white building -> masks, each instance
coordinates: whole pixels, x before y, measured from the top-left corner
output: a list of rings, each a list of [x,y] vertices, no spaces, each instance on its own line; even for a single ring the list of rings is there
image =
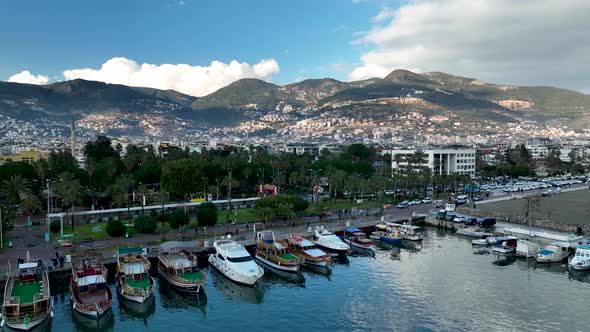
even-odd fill
[[[320,149],[318,145],[317,144],[299,143],[290,143],[285,145],[283,151],[287,153],[291,153],[299,155],[305,154],[314,155],[319,155]]]
[[[475,158],[476,150],[468,148],[459,148],[455,149],[449,148],[434,148],[421,150],[426,154],[426,163],[419,165],[414,165],[420,167],[428,167],[433,174],[442,175],[460,174],[467,175],[474,179],[475,175]],[[392,169],[397,169],[407,167],[408,163],[405,158],[414,154],[416,150],[389,150],[382,153],[389,153],[392,157]],[[396,155],[402,155],[403,157],[398,164]]]
[[[549,148],[545,145],[526,145],[527,150],[529,151],[532,158],[533,159],[542,159],[546,158],[549,154]]]

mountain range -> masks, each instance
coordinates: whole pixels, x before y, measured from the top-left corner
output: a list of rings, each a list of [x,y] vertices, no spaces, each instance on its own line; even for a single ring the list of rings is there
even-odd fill
[[[161,90],[82,80],[64,81],[42,86],[7,82],[0,82],[0,114],[22,120],[51,119],[68,122],[72,118],[82,119],[90,115],[105,114],[120,114],[128,117],[139,116],[160,115],[164,118],[175,118],[192,121],[194,126],[219,127],[238,124],[250,120],[257,120],[270,113],[294,114],[293,119],[299,120],[325,113],[329,116],[371,117],[376,120],[384,118],[388,115],[413,111],[429,116],[445,114],[467,121],[487,120],[502,123],[530,120],[546,123],[586,127],[589,118],[590,96],[575,91],[543,86],[517,86],[486,83],[476,79],[461,77],[439,72],[419,74],[404,70],[395,70],[382,79],[374,78],[361,81],[344,82],[333,79],[310,79],[282,86],[256,79],[240,79],[208,95],[198,98],[170,90]]]

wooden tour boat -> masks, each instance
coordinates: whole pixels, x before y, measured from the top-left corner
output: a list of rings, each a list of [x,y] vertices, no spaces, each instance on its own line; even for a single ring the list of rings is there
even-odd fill
[[[27,259],[21,263],[19,262],[17,270],[12,272],[10,264],[5,286],[1,327],[5,325],[11,328],[21,330],[30,330],[41,324],[52,315],[52,302],[50,293],[48,276],[40,261],[31,260],[27,251]]]
[[[263,231],[257,233],[257,245],[255,258],[261,262],[277,270],[289,272],[298,273],[300,269],[300,259],[289,252],[288,246],[284,243],[276,242],[273,231]]]
[[[189,251],[183,248],[181,242],[168,242],[160,245],[160,253],[158,257],[158,268],[159,276],[169,284],[175,288],[183,292],[194,294],[201,292],[206,282],[205,274],[199,270],[198,265],[197,256]]]
[[[133,301],[141,303],[145,302],[147,299],[153,295],[154,287],[154,280],[149,274],[149,270],[151,265],[147,258],[144,254],[142,248],[135,247],[133,248],[120,248],[117,252],[117,285],[119,294],[124,298]]]
[[[332,260],[330,255],[318,248],[316,246],[314,243],[300,236],[292,236],[286,240],[289,250],[292,255],[297,256],[302,264],[307,266],[326,267],[330,264]]]
[[[113,295],[107,283],[107,270],[101,261],[100,254],[94,255],[85,255],[74,257],[72,261],[72,274],[70,288],[73,310],[85,317],[98,320],[109,311],[113,303]]]

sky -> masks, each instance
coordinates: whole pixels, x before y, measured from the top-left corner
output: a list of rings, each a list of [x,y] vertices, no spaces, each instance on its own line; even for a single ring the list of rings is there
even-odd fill
[[[406,69],[418,72],[440,71],[496,83],[520,85],[550,85],[590,93],[590,0],[304,0],[292,1],[260,0],[245,1],[173,0],[102,1],[58,0],[3,0],[0,4],[0,80],[24,83],[43,84],[78,78],[123,84],[175,90],[195,96],[206,95],[238,79],[251,77],[282,84],[313,78],[330,77],[345,81],[385,76],[394,69]]]

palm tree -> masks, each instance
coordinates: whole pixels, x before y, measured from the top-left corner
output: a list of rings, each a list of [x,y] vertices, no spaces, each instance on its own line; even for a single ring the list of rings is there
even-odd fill
[[[33,162],[33,166],[38,177],[41,181],[41,182],[42,187],[45,183],[46,178],[49,167],[47,160],[43,159]]]
[[[61,199],[64,206],[69,206],[71,209],[71,215],[72,233],[75,227],[74,222],[74,217],[73,213],[75,204],[79,203],[81,199],[82,193],[82,187],[79,179],[75,178],[73,174],[69,172],[63,172],[58,176],[58,180],[55,188],[57,193]]]
[[[405,159],[404,155],[400,154],[395,154],[393,157],[394,160],[396,164],[396,167],[399,171],[400,164],[402,161],[403,163]]]
[[[270,207],[258,207],[254,210],[255,216],[256,214],[257,219],[262,220],[266,223],[270,220],[274,219],[275,217],[275,211]]]
[[[41,202],[37,196],[33,192],[31,182],[27,179],[19,175],[15,175],[4,181],[0,189],[0,197],[3,197],[9,205],[18,206],[21,210],[26,212],[29,216],[41,210]]]
[[[289,203],[278,203],[275,209],[275,212],[276,216],[282,217],[284,219],[291,219],[295,218],[295,214],[293,205]]]
[[[111,197],[111,205],[115,207],[121,207],[128,206],[128,218],[130,213],[129,196],[128,189],[129,185],[133,184],[133,181],[129,175],[122,175],[107,189]]]
[[[412,163],[418,166],[419,171],[420,171],[424,168],[423,165],[428,162],[428,157],[424,151],[419,149],[415,150],[412,156]]]

